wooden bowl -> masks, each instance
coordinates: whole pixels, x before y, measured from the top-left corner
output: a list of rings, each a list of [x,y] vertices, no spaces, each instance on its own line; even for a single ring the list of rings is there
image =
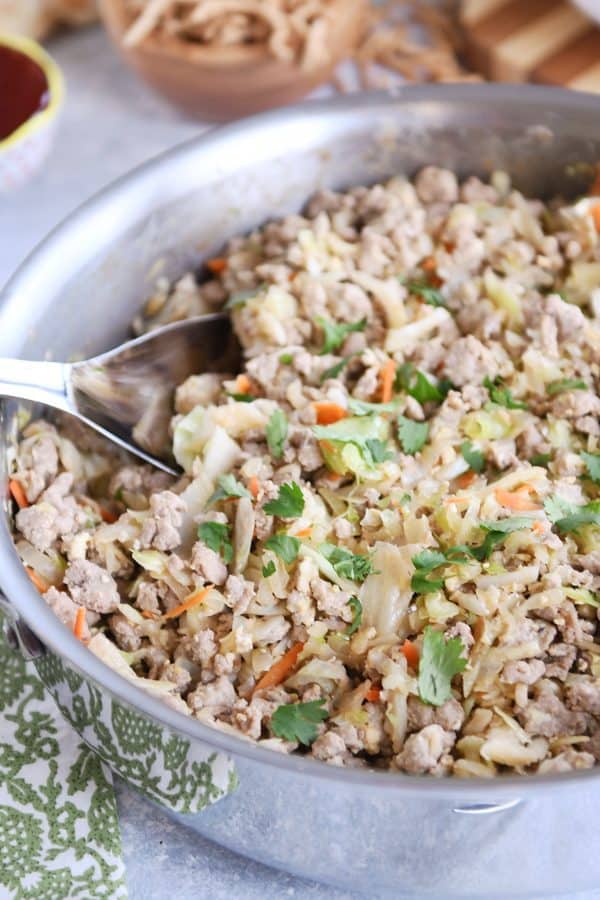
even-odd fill
[[[124,45],[123,37],[129,25],[122,0],[100,0],[100,10],[105,26],[126,62],[149,84],[174,104],[193,116],[214,121],[224,121],[297,100],[330,78],[337,64],[351,53],[360,39],[369,0],[333,0],[327,13],[333,23],[327,63],[317,69],[303,70],[300,66],[275,59],[262,47],[243,46],[228,48],[210,48],[178,40],[148,37],[141,45],[131,47]]]

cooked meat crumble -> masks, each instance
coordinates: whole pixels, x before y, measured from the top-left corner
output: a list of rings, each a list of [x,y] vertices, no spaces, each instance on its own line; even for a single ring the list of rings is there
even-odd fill
[[[373,766],[411,773],[466,776],[562,771],[593,766],[600,757],[600,397],[600,243],[597,199],[587,197],[570,206],[528,199],[512,188],[505,173],[460,183],[451,171],[427,167],[414,177],[338,193],[324,190],[311,199],[303,215],[292,215],[231,241],[200,284],[188,274],[172,287],[160,284],[137,325],[143,330],[227,305],[246,356],[245,371],[226,376],[204,373],[190,377],[177,391],[172,428],[174,454],[184,473],[177,481],[112,455],[96,441],[85,446],[44,420],[24,428],[12,478],[19,507],[14,520],[17,549],[49,605],[70,629],[85,608],[82,638],[104,660],[185,713],[283,752],[302,752],[334,765]]]

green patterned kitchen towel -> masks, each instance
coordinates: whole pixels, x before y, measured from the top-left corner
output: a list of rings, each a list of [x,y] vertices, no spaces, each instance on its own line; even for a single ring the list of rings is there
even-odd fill
[[[6,644],[0,616],[0,897],[18,900],[89,900],[127,897],[117,810],[110,771],[79,737],[61,715],[36,674],[33,666]]]

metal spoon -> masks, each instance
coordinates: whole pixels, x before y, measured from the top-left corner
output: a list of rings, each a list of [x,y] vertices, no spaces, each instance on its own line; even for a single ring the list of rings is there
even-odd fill
[[[240,367],[241,350],[226,314],[211,314],[167,325],[90,359],[73,363],[0,359],[0,395],[42,403],[73,415],[107,438],[143,460],[170,474],[178,475],[171,452],[168,429],[173,412],[174,388],[192,374],[238,372]]]

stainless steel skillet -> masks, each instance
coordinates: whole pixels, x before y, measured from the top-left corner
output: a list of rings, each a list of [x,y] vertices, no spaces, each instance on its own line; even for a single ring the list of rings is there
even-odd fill
[[[424,779],[360,770],[339,770],[297,757],[284,757],[184,717],[142,692],[92,657],[60,624],[32,590],[15,554],[6,521],[0,527],[0,582],[15,616],[29,625],[47,647],[35,660],[39,673],[83,736],[125,777],[155,799],[180,809],[188,825],[224,844],[263,861],[370,895],[416,893],[432,897],[542,895],[583,890],[600,883],[600,862],[588,841],[598,828],[599,771],[548,777],[499,779],[493,782]],[[74,352],[90,356],[120,342],[158,272],[173,278],[217,249],[224,237],[244,231],[270,217],[298,209],[314,188],[368,182],[400,172],[411,173],[425,163],[443,164],[463,174],[505,168],[518,186],[534,195],[578,194],[589,181],[591,168],[600,157],[600,101],[591,96],[541,88],[483,85],[410,87],[391,94],[355,96],[271,113],[212,132],[129,175],[78,211],[33,254],[1,296],[0,354],[9,356],[68,358]],[[215,768],[194,769],[194,752],[207,749],[233,757],[240,786],[231,796],[196,814],[185,785],[195,785],[194,805],[215,797]],[[10,442],[15,410],[7,404],[3,420],[5,446]],[[157,775],[160,769],[173,774],[168,788]]]

